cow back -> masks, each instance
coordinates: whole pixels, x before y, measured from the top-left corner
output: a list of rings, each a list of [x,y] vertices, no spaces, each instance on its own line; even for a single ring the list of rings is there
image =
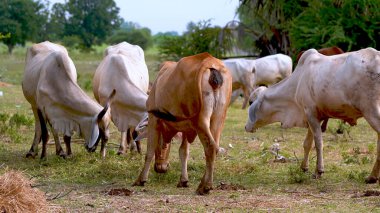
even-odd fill
[[[183,58],[177,63],[175,62],[169,62],[163,65],[152,87],[147,103],[148,111],[155,110],[159,110],[170,114],[178,118],[192,118],[198,114],[202,105],[202,90],[201,82],[203,73],[207,70],[212,69],[218,72],[228,72],[223,63],[219,60],[206,53],[196,55]]]

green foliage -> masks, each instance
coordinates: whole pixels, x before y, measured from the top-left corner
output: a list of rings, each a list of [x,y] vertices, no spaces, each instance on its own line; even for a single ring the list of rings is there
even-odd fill
[[[67,22],[66,17],[66,13],[67,9],[66,4],[59,3],[55,3],[52,7],[50,13],[50,18],[46,28],[47,33],[48,37],[48,40],[55,41],[59,41],[63,38],[65,37],[65,29]],[[76,43],[71,43],[70,46],[72,46],[76,44],[79,44],[80,40],[76,41],[74,42]],[[78,37],[76,36],[74,35],[74,37]],[[66,37],[70,37],[72,36],[68,36]]]
[[[39,37],[40,27],[45,25],[47,19],[47,15],[45,5],[39,1],[25,0],[13,0],[11,1],[5,1],[0,4],[0,34],[5,35],[10,34],[10,37],[2,38],[2,42],[7,45],[9,54],[10,52],[11,54],[13,49],[17,44],[24,45],[26,40],[38,40]]]
[[[146,28],[142,28],[135,24],[130,23],[128,24],[123,25],[122,29],[121,29],[117,31],[111,36],[107,38],[107,43],[112,45],[115,44],[125,41],[131,44],[138,45],[143,49],[145,50],[150,47],[152,46],[153,42],[151,33],[150,29]]]
[[[290,35],[293,47],[299,50],[313,48],[317,49],[330,46],[338,46],[347,51],[356,50],[370,46],[375,48],[379,48],[376,38],[379,38],[380,28],[378,21],[380,18],[380,12],[377,0],[350,0],[339,2],[328,0],[321,1],[312,1],[307,9],[294,20],[290,29]]]
[[[26,116],[22,114],[16,113],[11,116],[7,113],[0,113],[0,137],[4,137],[5,136],[9,137],[10,141],[14,142],[15,143],[20,143],[24,138],[24,137],[19,131],[20,127],[24,126],[28,128],[32,126],[34,123],[34,119]]]
[[[354,180],[360,183],[361,183],[365,182],[365,178],[370,174],[366,171],[360,170],[352,170],[348,172],[347,178],[350,180]]]
[[[310,175],[302,170],[299,166],[300,165],[291,165],[288,167],[288,171],[289,179],[290,183],[296,183],[300,184],[302,183],[306,183],[310,181]]]
[[[231,43],[229,39],[220,39],[219,36],[222,30],[220,27],[211,27],[211,22],[209,20],[196,23],[190,22],[187,27],[187,31],[181,36],[170,34],[159,35],[161,36],[157,38],[158,44],[158,50],[161,58],[167,60],[178,60],[179,58],[204,52],[207,52],[216,57],[220,57],[224,55],[227,50],[231,48]]]
[[[66,22],[65,29],[65,35],[74,35],[78,36],[81,40],[81,47],[85,49],[90,49],[93,44],[100,44],[105,40],[107,36],[111,34],[113,30],[117,29],[120,25],[122,20],[118,15],[119,9],[113,0],[69,0],[66,4],[66,12],[70,15]]]

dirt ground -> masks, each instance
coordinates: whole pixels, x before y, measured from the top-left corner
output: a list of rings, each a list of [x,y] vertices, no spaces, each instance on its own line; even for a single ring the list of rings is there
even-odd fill
[[[346,204],[354,206],[360,205],[371,206],[371,210],[380,210],[380,204],[379,200],[380,191],[368,190],[358,191],[312,192],[304,187],[300,187],[300,189],[281,189],[276,192],[263,192],[263,189],[245,189],[241,186],[225,184],[219,184],[209,195],[203,196],[196,195],[190,188],[182,189],[181,193],[174,195],[169,195],[157,194],[153,191],[147,190],[143,188],[121,188],[99,189],[93,191],[83,192],[82,190],[72,191],[60,198],[50,201],[50,210],[53,212],[194,212],[250,212],[254,211],[265,212],[309,212],[315,210],[320,211],[325,205],[327,209],[340,209],[344,212],[351,208]]]

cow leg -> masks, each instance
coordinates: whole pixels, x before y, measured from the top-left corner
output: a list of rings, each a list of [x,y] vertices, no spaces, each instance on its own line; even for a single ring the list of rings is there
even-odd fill
[[[304,158],[301,165],[301,169],[306,172],[307,170],[308,172],[309,160],[309,154],[312,147],[313,137],[312,132],[309,127],[308,130],[308,132],[305,139],[303,143],[304,153]]]
[[[187,140],[186,136],[183,135],[181,145],[179,149],[179,157],[181,161],[181,175],[179,183],[178,182],[177,187],[188,187],[188,179],[187,164],[189,153],[189,144]]]
[[[128,131],[127,136],[127,140],[129,148],[131,152],[137,149],[136,145],[133,139],[133,134],[134,130],[133,128],[129,128]]]
[[[377,136],[378,134],[377,147],[377,155],[376,160],[371,173],[366,179],[365,182],[369,184],[374,183],[376,183],[378,181],[380,173],[380,134],[378,131]]]
[[[134,143],[135,143],[138,153],[141,154],[141,144],[140,140],[135,141],[135,140],[138,136],[137,130],[136,132],[135,129],[132,133],[132,138]]]
[[[55,131],[51,125],[49,125],[52,133],[53,134],[54,142],[55,142],[56,154],[57,155],[64,158],[66,157],[66,154],[63,149],[60,142],[58,133]]]
[[[248,106],[247,105],[249,98],[250,94],[248,88],[244,87],[243,88],[243,93],[244,99],[242,107],[242,109],[244,109]]]
[[[49,137],[47,128],[46,123],[46,122],[43,117],[42,112],[39,110],[37,110],[38,115],[40,123],[41,130],[42,148],[41,159],[46,159],[47,145],[47,144]]]
[[[116,153],[119,155],[121,155],[126,154],[127,146],[127,135],[128,129],[127,132],[121,132],[121,140],[118,152]]]
[[[103,132],[103,135],[101,139],[101,148],[100,152],[103,159],[105,158],[106,154],[106,145],[108,141],[109,135],[109,129],[107,129],[106,132]]]
[[[371,115],[367,116],[365,115],[364,117],[370,125],[377,133],[378,138],[377,141],[377,155],[376,160],[371,173],[366,179],[365,182],[369,184],[371,183],[375,183],[378,181],[380,174],[380,115]]]
[[[35,158],[36,155],[37,157],[38,151],[38,145],[41,140],[41,136],[42,132],[41,131],[41,127],[40,120],[38,116],[37,110],[36,108],[32,108],[34,117],[35,119],[35,133],[33,141],[33,143],[30,149],[26,155],[27,158],[31,158],[29,157]]]
[[[147,144],[147,149],[145,159],[144,167],[140,174],[138,178],[133,184],[133,186],[144,186],[144,185],[148,178],[148,175],[151,163],[154,157],[156,147],[159,145],[159,141],[161,137],[160,133],[157,129],[153,128],[152,127],[152,132],[149,128]],[[158,122],[153,119],[149,118],[150,122]]]
[[[67,156],[72,156],[71,143],[71,137],[69,136],[64,135],[64,142],[66,146]]]
[[[206,159],[206,169],[203,177],[196,191],[198,195],[202,195],[210,193],[209,192],[212,188],[213,182],[213,178],[214,162],[216,158],[216,154],[218,149],[218,145],[215,142],[211,134],[211,132],[206,130],[207,131],[200,131],[198,132],[198,136],[203,145]]]
[[[323,146],[322,133],[320,123],[317,118],[316,119],[315,113],[310,110],[306,110],[306,114],[309,126],[310,131],[311,130],[314,137],[315,144],[317,155],[317,165],[315,173],[315,178],[320,178],[324,172],[323,152]]]

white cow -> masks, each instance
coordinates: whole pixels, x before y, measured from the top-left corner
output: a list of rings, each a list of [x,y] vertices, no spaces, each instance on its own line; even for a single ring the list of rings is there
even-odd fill
[[[94,151],[93,147],[97,144],[100,138],[102,139],[102,150],[108,138],[108,128],[110,121],[110,116],[108,110],[109,101],[104,108],[89,97],[78,85],[76,81],[77,75],[75,67],[72,61],[68,55],[67,50],[62,46],[47,41],[34,45],[28,49],[24,77],[22,83],[22,87],[24,95],[27,100],[31,105],[35,119],[35,134],[33,144],[30,150],[27,154],[27,157],[35,157],[38,153],[38,145],[42,137],[43,146],[41,158],[45,158],[46,154],[46,146],[48,138],[48,133],[46,123],[48,123],[51,127],[56,144],[56,154],[65,156],[59,142],[58,134],[63,133],[68,155],[71,155],[70,140],[74,131],[80,134],[85,140],[85,146],[90,151]]]
[[[371,174],[366,180],[367,183],[374,183],[379,179],[380,165],[380,52],[372,48],[368,48],[353,52],[330,56],[325,56],[312,49],[305,52],[300,59],[294,73],[282,81],[268,88],[261,88],[256,91],[257,97],[249,108],[249,117],[245,129],[249,132],[253,132],[257,129],[274,122],[281,122],[282,128],[299,127],[304,127],[308,128],[308,132],[304,142],[304,159],[301,166],[302,170],[308,170],[308,157],[314,139],[317,153],[317,158],[316,177],[321,176],[324,171],[322,134],[320,122],[329,118],[335,118],[343,120],[351,125],[356,125],[357,118],[364,117],[373,129],[377,132],[378,138],[377,158]]]
[[[233,91],[230,105],[231,104],[238,98],[242,91],[244,98],[244,100],[242,108],[244,109],[245,108],[250,94],[253,90],[254,86],[254,76],[253,72],[255,64],[255,60],[238,58],[236,59],[231,59],[223,60],[223,62],[228,69],[229,69],[232,76],[232,91]]]
[[[93,80],[93,90],[95,98],[99,103],[104,104],[109,94],[112,90],[116,90],[117,92],[111,106],[111,114],[112,120],[122,134],[121,135],[121,142],[118,154],[124,154],[128,145],[132,142],[132,132],[142,118],[147,115],[146,108],[146,104],[149,81],[148,69],[145,63],[144,52],[139,46],[130,44],[126,42],[123,42],[116,45],[108,47],[105,52],[104,58],[96,70]],[[140,153],[139,144],[137,145],[138,150]]]
[[[225,65],[230,71],[232,75],[233,79],[233,91],[241,89],[243,92],[244,100],[242,108],[245,108],[249,99],[251,92],[257,87],[261,85],[269,86],[278,82],[290,75],[292,72],[292,60],[289,56],[282,54],[276,54],[253,60],[247,59],[232,59],[224,60]],[[236,98],[236,94],[233,93],[232,101]]]

